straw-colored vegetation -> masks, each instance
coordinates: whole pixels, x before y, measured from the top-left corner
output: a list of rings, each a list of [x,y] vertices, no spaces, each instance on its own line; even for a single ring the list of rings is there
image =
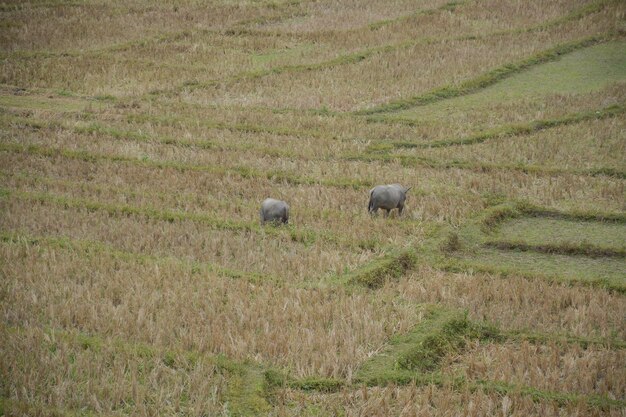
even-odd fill
[[[626,317],[625,74],[624,2],[609,0],[508,1],[272,1],[176,2],[63,0],[4,2],[0,7],[0,310],[0,415],[267,415],[280,416],[459,415],[622,415],[626,405],[625,355]],[[377,184],[398,182],[411,187],[404,215],[372,218],[367,213],[368,191]],[[260,226],[259,203],[269,196],[286,200],[292,208],[289,226]]]

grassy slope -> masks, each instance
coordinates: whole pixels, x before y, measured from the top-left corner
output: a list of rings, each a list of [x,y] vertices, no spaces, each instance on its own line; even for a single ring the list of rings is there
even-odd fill
[[[587,222],[537,217],[516,219],[506,222],[499,227],[498,232],[499,236],[510,240],[526,242],[530,244],[552,243],[561,244],[572,242],[586,242],[593,245],[620,248],[626,247],[626,225],[598,222]]]
[[[542,64],[505,79],[493,85],[472,94],[461,96],[406,110],[394,116],[419,121],[444,119],[454,113],[481,110],[487,111],[491,106],[519,100],[540,100],[546,96],[554,94],[581,94],[600,90],[610,83],[626,81],[626,43],[622,41],[615,41],[585,48],[566,55],[556,61]]]
[[[569,283],[576,283],[606,287],[619,292],[626,292],[626,280],[623,272],[626,268],[626,262],[621,245],[624,227],[622,215],[613,216],[594,213],[571,213],[553,212],[536,207],[530,208],[519,205],[504,205],[488,210],[462,228],[458,234],[452,233],[442,246],[447,253],[446,259],[439,262],[450,269],[475,270],[540,278]],[[603,256],[603,252],[612,252],[607,256]],[[609,222],[603,222],[603,217]]]
[[[474,269],[514,274],[522,274],[567,282],[587,283],[623,291],[626,290],[626,281],[623,274],[626,269],[626,261],[622,259],[601,259],[555,254],[551,254],[482,248],[474,251],[465,258],[463,263],[467,269]]]

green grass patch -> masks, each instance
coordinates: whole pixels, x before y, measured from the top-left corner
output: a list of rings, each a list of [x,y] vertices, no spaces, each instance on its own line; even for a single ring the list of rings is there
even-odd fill
[[[136,114],[128,114],[125,119],[129,122],[147,122],[163,126],[178,127],[186,125],[197,126],[213,129],[217,129],[245,133],[266,133],[280,136],[309,137],[325,139],[333,139],[336,137],[327,135],[315,130],[293,129],[276,126],[255,125],[247,123],[238,123],[230,124],[208,120],[200,120],[196,118],[192,118],[180,116],[168,116],[149,114]]]
[[[357,373],[354,382],[369,385],[384,385],[388,383],[398,383],[405,384],[413,380],[420,382],[438,378],[434,373],[438,368],[441,361],[445,356],[462,351],[468,340],[496,340],[500,338],[498,331],[494,328],[469,321],[466,312],[445,309],[434,306],[426,306],[423,311],[424,317],[420,323],[412,330],[406,334],[393,337],[385,349],[364,363]]]
[[[543,279],[556,282],[585,285],[604,288],[622,293],[626,292],[626,279],[624,275],[626,268],[626,261],[622,258],[594,258],[535,252],[526,252],[511,250],[502,250],[485,248],[473,250],[472,252],[458,258],[449,269],[454,270],[458,267],[463,270],[470,270],[500,274],[505,276],[512,275]]]
[[[440,253],[430,254],[433,264],[447,270],[480,271],[508,275],[513,275],[544,279],[564,283],[573,283],[603,287],[613,291],[626,292],[626,261],[624,245],[624,221],[626,216],[622,213],[562,212],[521,203],[507,203],[489,209],[456,233],[455,245],[447,245],[444,236]]]
[[[418,371],[432,371],[438,368],[439,363],[444,356],[461,351],[466,345],[467,340],[477,340],[498,339],[499,335],[497,330],[475,324],[470,322],[465,314],[464,316],[454,317],[443,323],[439,330],[423,337],[419,344],[401,353],[397,359],[397,365],[401,368]]]
[[[534,245],[548,244],[565,245],[576,242],[582,245],[588,245],[601,246],[618,250],[626,250],[626,223],[607,222],[591,220],[574,220],[559,218],[536,216],[534,217],[521,217],[502,223],[498,228],[498,235],[512,241],[518,241]]]
[[[229,411],[229,415],[238,416],[256,416],[268,413],[271,408],[266,398],[266,386],[264,372],[258,365],[248,364],[241,365],[237,364],[234,368],[236,372],[231,371],[228,380],[228,390],[226,394],[226,407]]]
[[[561,44],[533,55],[525,59],[498,67],[486,73],[457,85],[444,86],[421,95],[356,112],[359,115],[370,115],[381,113],[397,112],[421,106],[432,105],[422,110],[402,113],[405,117],[427,115],[432,119],[438,114],[443,115],[443,111],[451,107],[461,110],[488,102],[496,102],[515,97],[526,96],[530,93],[539,93],[543,95],[558,92],[587,92],[599,89],[612,81],[624,80],[625,75],[621,42],[611,42],[600,48],[587,48],[609,40],[611,34],[596,36]],[[562,59],[551,65],[547,64],[575,51],[585,48],[589,49],[581,54],[570,54],[567,60]],[[485,90],[471,98],[461,100],[460,98],[481,90]],[[533,71],[523,71],[545,63]],[[598,55],[602,61],[597,64]],[[514,80],[513,74],[520,74]],[[433,104],[444,101],[446,103],[438,103],[438,107]],[[453,101],[446,101],[454,98],[459,98]],[[499,82],[509,78],[506,82]]]
[[[349,273],[344,277],[341,280],[349,284],[354,284],[364,286],[373,289],[380,288],[387,280],[399,278],[416,265],[417,259],[415,253],[411,248],[398,251],[393,251],[380,258],[376,259]]]
[[[594,258],[599,257],[626,257],[626,249],[618,249],[593,245],[585,242],[553,244],[531,244],[519,241],[501,240],[491,240],[484,243],[484,246],[501,250],[511,250],[537,252],[551,254],[574,255],[580,255]]]
[[[412,106],[402,108],[403,112],[397,114],[397,118],[420,122],[427,120],[442,120],[454,113],[473,111],[483,108],[490,111],[487,107],[494,103],[504,104],[522,100],[536,99],[541,100],[548,95],[561,94],[584,94],[599,91],[613,83],[626,81],[626,56],[623,52],[626,44],[623,40],[609,41],[609,37],[599,36],[559,46],[516,64],[507,65],[474,80],[471,80],[457,88],[450,87],[450,92],[444,97],[445,93],[440,93],[442,98],[423,100]]]

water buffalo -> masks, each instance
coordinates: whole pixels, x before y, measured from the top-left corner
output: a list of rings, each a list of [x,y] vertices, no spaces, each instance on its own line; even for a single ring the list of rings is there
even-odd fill
[[[267,222],[280,223],[287,224],[289,219],[289,208],[288,204],[283,201],[270,198],[267,198],[262,202],[260,212],[260,216],[261,224],[265,224]]]
[[[368,206],[369,213],[372,214],[376,213],[379,208],[386,210],[385,218],[389,216],[389,212],[393,209],[398,208],[400,214],[402,214],[406,197],[406,194],[410,189],[412,187],[406,188],[399,184],[393,184],[389,185],[379,185],[370,190],[370,198]]]

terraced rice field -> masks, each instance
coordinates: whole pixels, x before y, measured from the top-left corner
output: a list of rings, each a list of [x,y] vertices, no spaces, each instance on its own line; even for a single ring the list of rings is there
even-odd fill
[[[185,2],[36,0],[0,4],[0,356],[0,415],[185,415],[204,416],[623,415],[626,405],[626,158],[626,6],[615,0],[501,1],[326,1]],[[403,216],[368,216],[368,190],[386,182],[412,186]],[[260,226],[259,202],[269,196],[286,200],[292,208],[289,226]]]

